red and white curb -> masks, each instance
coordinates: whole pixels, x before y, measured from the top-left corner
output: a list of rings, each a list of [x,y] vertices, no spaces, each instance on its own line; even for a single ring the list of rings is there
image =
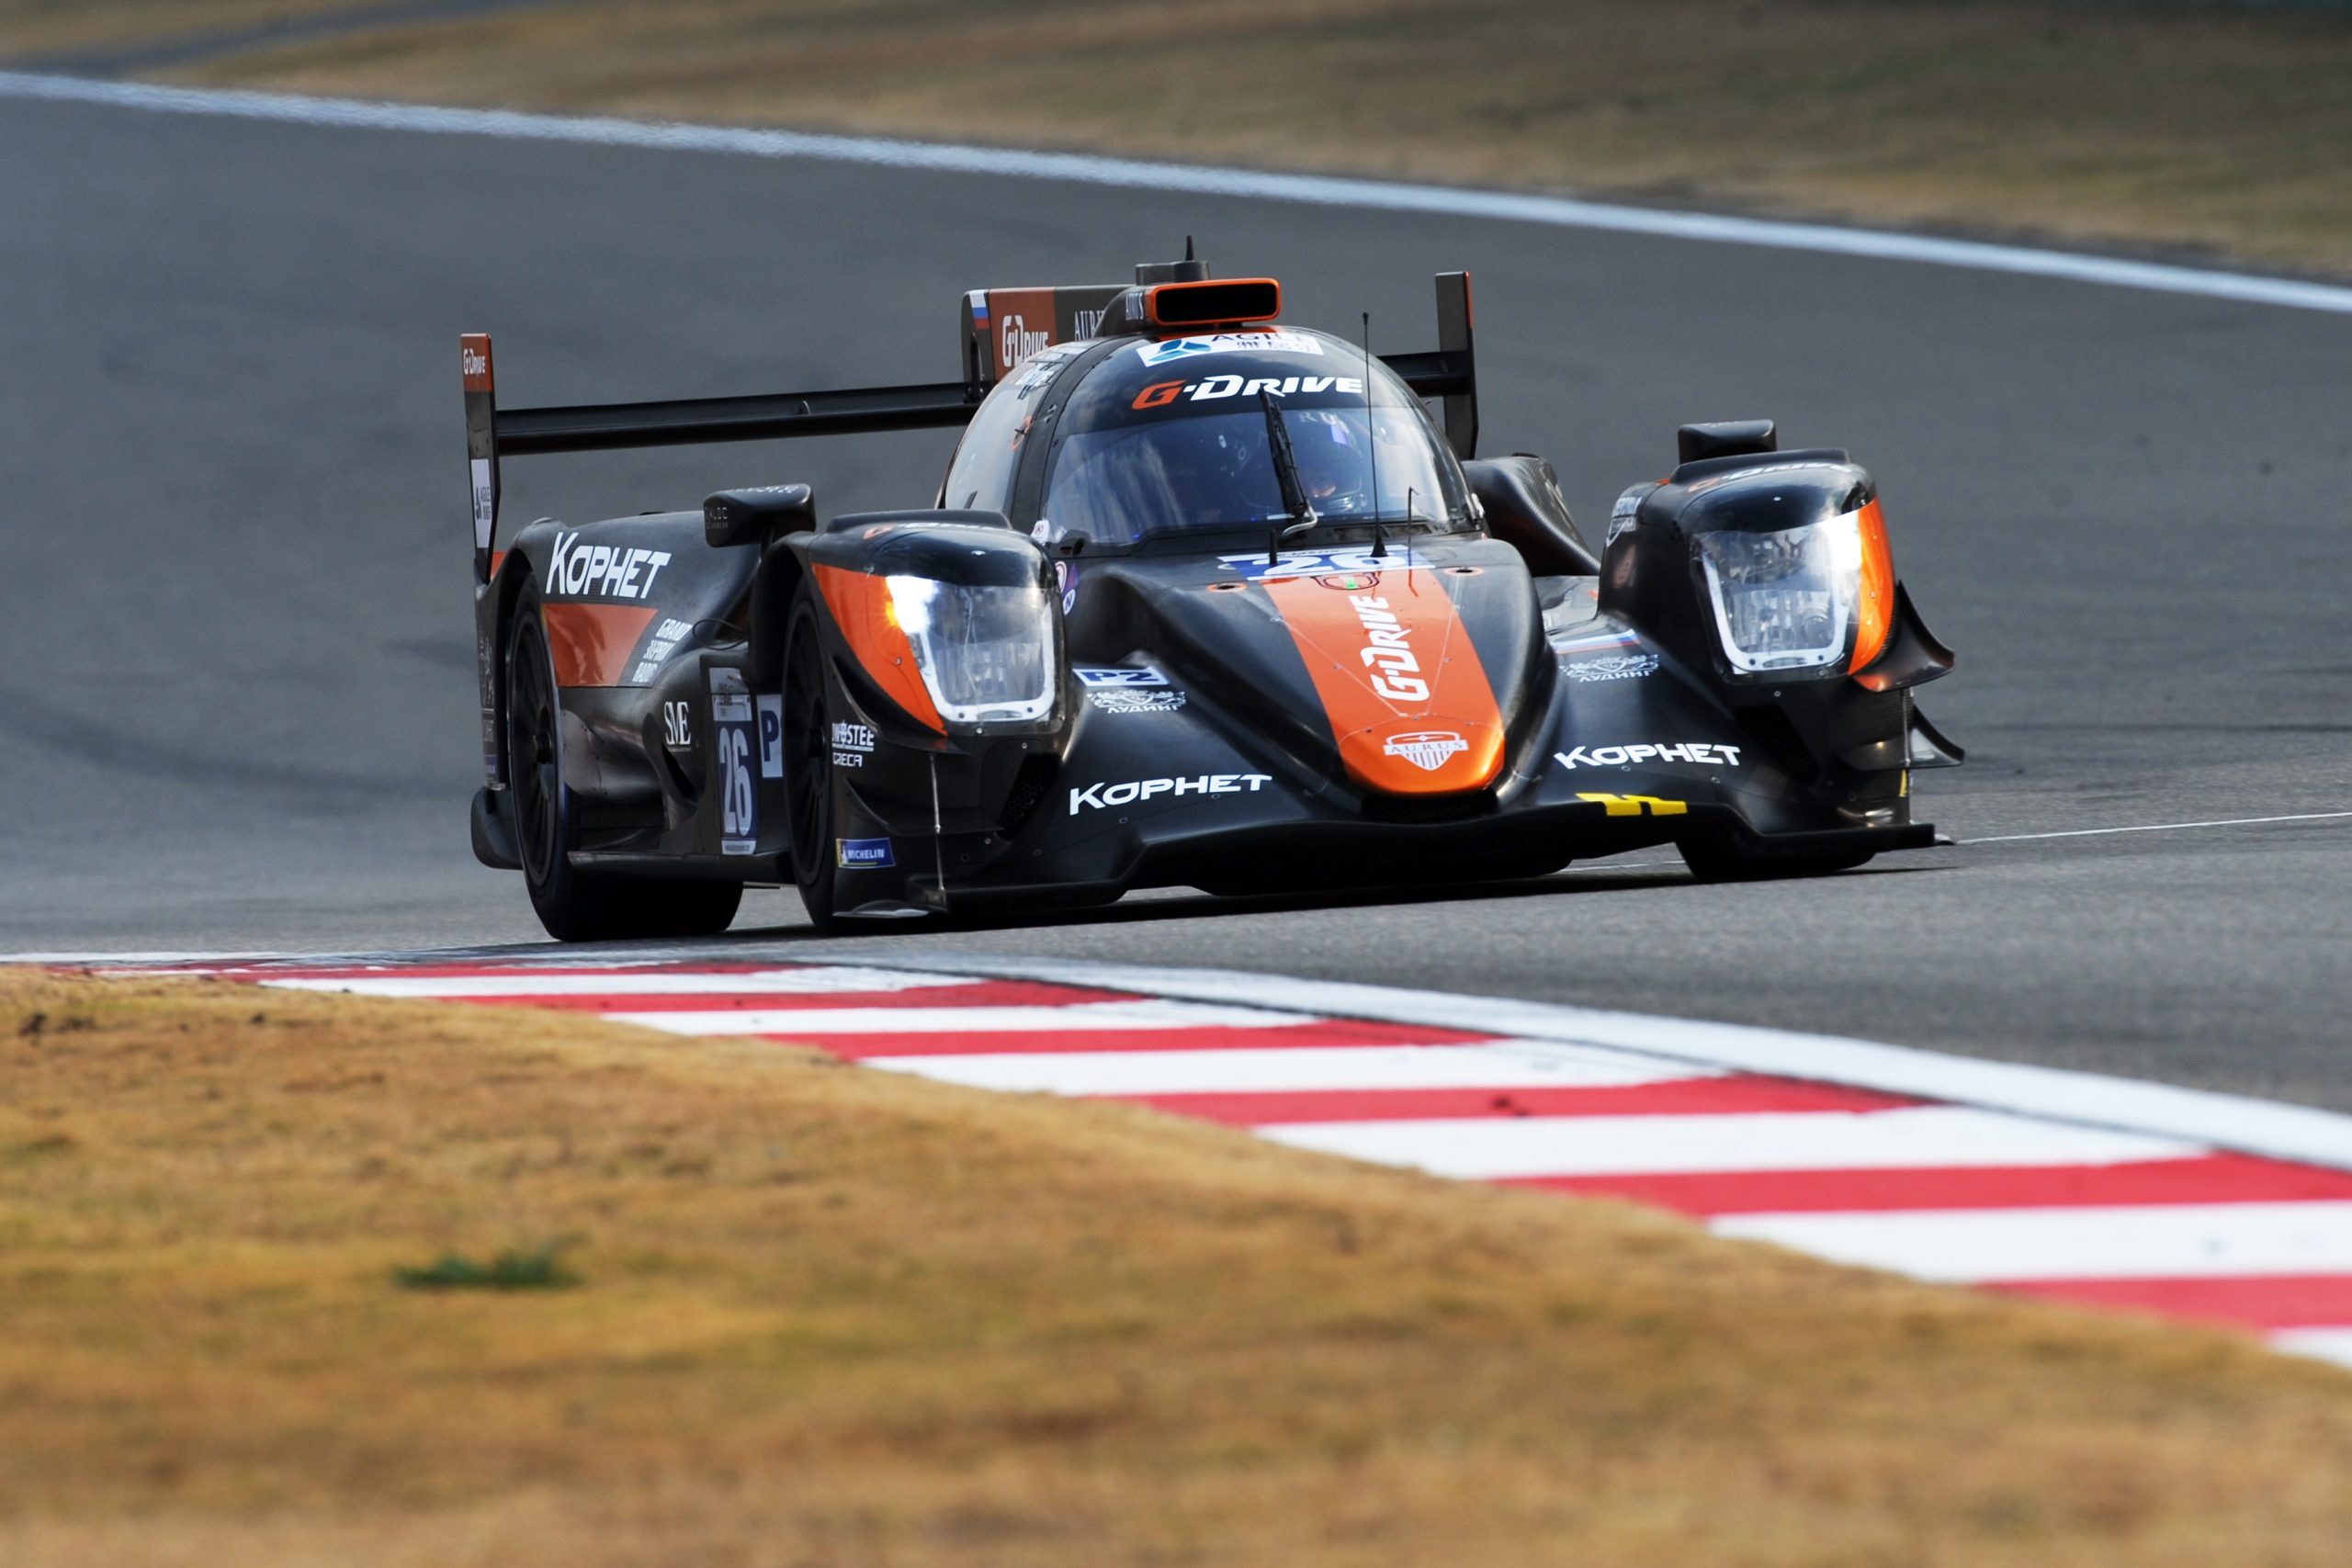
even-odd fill
[[[2306,1108],[1828,1037],[1526,1003],[1278,977],[958,956],[926,970],[878,964],[472,960],[261,961],[167,965],[274,987],[573,1010],[683,1035],[752,1036],[814,1045],[864,1065],[981,1089],[1114,1100],[1223,1122],[1284,1144],[1454,1178],[1641,1201],[1694,1215],[1718,1234],[1774,1243],[1843,1263],[2090,1305],[2233,1324],[2259,1332],[2282,1349],[2352,1365],[2352,1119]]]

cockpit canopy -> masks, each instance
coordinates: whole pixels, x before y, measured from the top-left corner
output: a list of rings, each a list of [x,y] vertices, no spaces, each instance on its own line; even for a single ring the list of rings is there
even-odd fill
[[[1016,488],[1037,499],[1015,525],[1045,524],[1048,537],[1115,549],[1154,540],[1238,531],[1248,536],[1301,521],[1286,504],[1266,406],[1270,399],[1281,418],[1305,502],[1326,527],[1374,523],[1442,530],[1468,526],[1461,468],[1413,393],[1390,367],[1341,340],[1311,331],[1259,328],[1163,338],[1057,344],[1002,379],[976,416],[942,489],[946,505],[1014,510]],[[1031,441],[1053,387],[1062,403],[1047,451]]]
[[[1285,503],[1265,405],[1270,396],[1284,425],[1306,503],[1327,524],[1416,521],[1443,528],[1463,523],[1463,486],[1457,467],[1408,389],[1384,365],[1337,339],[1308,331],[1281,330],[1207,334],[1125,344],[1091,368],[1064,411],[1045,492],[1043,516],[1057,539],[1079,536],[1098,546],[1124,546],[1160,537],[1298,522]]]

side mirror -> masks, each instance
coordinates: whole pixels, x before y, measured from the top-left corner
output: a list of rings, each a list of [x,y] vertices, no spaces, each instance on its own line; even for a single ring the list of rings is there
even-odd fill
[[[780,534],[814,530],[816,522],[811,488],[806,484],[788,484],[720,491],[707,497],[703,506],[707,544],[715,548],[763,543]]]
[[[1678,460],[1683,464],[1724,457],[1770,454],[1777,450],[1776,424],[1769,419],[1685,424],[1678,430]]]

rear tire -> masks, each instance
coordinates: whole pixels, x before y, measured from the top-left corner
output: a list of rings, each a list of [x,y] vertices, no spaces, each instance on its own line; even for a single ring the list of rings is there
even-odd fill
[[[1858,868],[1875,857],[1869,852],[1821,854],[1752,848],[1732,840],[1687,840],[1676,846],[1695,879],[1702,883],[1732,883],[1813,877]]]
[[[836,913],[832,758],[830,705],[816,612],[804,591],[790,617],[784,658],[783,769],[788,790],[788,833],[796,883],[812,927],[821,934],[837,934],[842,928]]]
[[[510,787],[514,792],[515,846],[534,908],[546,931],[558,941],[571,942],[715,935],[727,930],[738,910],[743,888],[739,884],[615,876],[579,870],[568,859],[574,834],[572,799],[563,781],[557,689],[537,594],[527,592],[516,608],[507,649],[505,728]]]

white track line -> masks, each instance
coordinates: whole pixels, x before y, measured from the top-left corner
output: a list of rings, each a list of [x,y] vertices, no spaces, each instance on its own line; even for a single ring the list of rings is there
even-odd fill
[[[2352,818],[2352,810],[2162,824],[2127,826],[1999,836],[1975,837],[1958,840],[1962,846],[2093,836],[2222,828],[2240,826]]]
[[[2287,1353],[2319,1359],[2352,1368],[2352,1326],[2299,1328],[2271,1331],[2267,1337],[2273,1347]]]
[[[1540,1177],[2098,1165],[2185,1157],[2205,1151],[2179,1141],[2019,1118],[1963,1107],[1933,1106],[1871,1111],[1462,1119],[1260,1125],[1253,1129],[1261,1136],[1295,1146],[1467,1180]]]
[[[616,1012],[600,1015],[609,1021],[635,1024],[685,1035],[775,1035],[790,1039],[872,1034],[1052,1033],[1056,1032],[1306,1026],[1315,1021],[1290,1011],[1148,998],[1144,1000],[1027,1006],[912,1007]]]
[[[1329,1046],[1121,1052],[1012,1053],[949,1056],[867,1057],[863,1064],[984,1089],[1081,1096],[1459,1089],[1614,1088],[1721,1076],[1719,1072],[1614,1052],[1572,1049],[1541,1042],[1476,1045]]]
[[[2313,1201],[2291,1202],[1853,1213],[1758,1214],[1721,1217],[1710,1223],[1716,1234],[1775,1243],[1840,1262],[1896,1271],[1920,1279],[1956,1283],[2041,1280],[2204,1278],[2352,1272],[2352,1202]]]
[[[1416,213],[1925,264],[2335,313],[2352,313],[2352,288],[2312,282],[1915,234],[1643,208],[1557,197],[907,141],[369,102],[252,92],[175,87],[0,72],[0,97],[78,102],[136,109],[335,128],[445,134],[863,164],[899,169],[1070,182],[1173,193]]]
[[[570,996],[800,994],[889,992],[973,984],[967,976],[830,965],[808,968],[706,973],[596,974],[420,978],[393,976],[321,979],[304,978],[274,979],[262,973],[247,976],[270,988],[356,994],[375,997],[453,999],[538,998]]]
[[[2352,1170],[2352,1116],[2296,1105],[2064,1069],[1975,1058],[1837,1036],[1510,999],[1274,976],[1038,958],[1006,960],[935,952],[921,953],[920,966],[973,974],[1048,980],[1213,1003],[1259,1006],[1330,1016],[1488,1032],[1500,1037],[1611,1049],[1730,1070],[1834,1083],[1894,1094],[2168,1138]]]

